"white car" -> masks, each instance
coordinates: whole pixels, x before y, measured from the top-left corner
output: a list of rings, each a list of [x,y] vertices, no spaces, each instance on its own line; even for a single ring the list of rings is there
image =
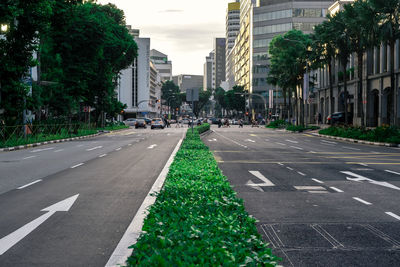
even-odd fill
[[[125,121],[123,121],[125,125],[130,126],[135,126],[136,118],[130,118],[126,119]]]

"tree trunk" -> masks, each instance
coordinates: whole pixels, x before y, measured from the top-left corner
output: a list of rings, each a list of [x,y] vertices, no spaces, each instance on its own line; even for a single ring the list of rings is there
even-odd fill
[[[288,113],[288,122],[291,123],[291,91],[289,87],[288,94],[288,111],[287,109]]]
[[[297,88],[295,88],[295,113],[296,125],[299,125],[299,118],[298,114],[299,116],[298,107],[298,99]]]
[[[360,105],[360,110],[361,110],[360,114],[361,118],[361,127],[365,127],[364,109],[363,92],[363,74],[362,76],[363,70],[363,55],[364,51],[360,50],[357,52],[358,58],[358,77],[359,81],[358,100],[358,105]]]
[[[285,112],[287,108],[287,104],[286,106],[287,102],[286,99],[287,95],[287,91],[286,89],[282,89],[283,93],[284,106]],[[276,115],[277,108],[277,104],[276,102],[275,113]],[[282,114],[283,116],[284,112],[282,112]]]
[[[332,59],[329,60],[328,68],[329,82],[330,100],[330,114],[334,113],[334,107],[333,90],[333,85],[332,68]],[[325,121],[325,118],[323,118],[323,121]]]
[[[348,100],[347,83],[347,74],[346,70],[347,64],[347,56],[346,59],[343,59],[342,66],[343,73],[344,85],[344,99],[345,117],[345,124],[348,125]]]
[[[397,89],[395,84],[395,80],[394,61],[395,44],[396,40],[395,39],[391,39],[389,43],[390,47],[390,77],[391,81],[392,101],[392,113],[391,124],[395,126],[397,125]]]

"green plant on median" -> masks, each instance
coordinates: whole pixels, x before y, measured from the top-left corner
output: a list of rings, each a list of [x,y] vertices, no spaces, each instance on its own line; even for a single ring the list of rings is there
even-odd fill
[[[332,127],[327,128],[319,131],[320,134],[327,135],[335,136],[354,139],[364,140],[376,142],[382,142],[389,143],[400,144],[400,129],[397,127],[378,127],[374,129],[361,128],[351,127]]]
[[[276,120],[271,122],[265,127],[270,128],[285,128],[290,124],[284,120]]]
[[[316,130],[320,128],[317,126],[303,126],[299,125],[297,126],[295,125],[291,125],[291,124],[286,127],[286,130],[294,132],[302,132],[306,130]]]
[[[156,202],[150,207],[148,215],[144,222],[143,231],[136,244],[132,245],[133,251],[127,262],[128,266],[237,266],[243,265],[256,266],[275,266],[279,259],[271,254],[270,250],[257,232],[255,225],[256,220],[247,214],[244,208],[242,200],[238,199],[226,178],[222,174],[212,154],[200,139],[199,132],[210,126],[204,125],[195,128],[193,135],[190,128],[171,166],[163,188],[157,195]]]

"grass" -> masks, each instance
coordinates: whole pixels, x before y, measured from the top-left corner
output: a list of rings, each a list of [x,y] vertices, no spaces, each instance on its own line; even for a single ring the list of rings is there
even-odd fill
[[[335,127],[333,126],[319,131],[320,134],[347,138],[377,142],[391,143],[396,144],[400,144],[400,128],[396,127],[378,127],[374,129],[361,128],[353,127]]]
[[[204,125],[195,128],[193,135],[190,128],[170,168],[163,188],[157,195],[156,202],[149,208],[149,212],[144,222],[143,231],[136,244],[132,245],[133,251],[127,262],[127,266],[238,266],[242,265],[257,266],[276,266],[278,258],[272,255],[270,250],[259,235],[255,226],[256,220],[246,212],[242,200],[238,198],[218,166],[212,154],[200,139],[199,132],[205,132],[210,125]]]

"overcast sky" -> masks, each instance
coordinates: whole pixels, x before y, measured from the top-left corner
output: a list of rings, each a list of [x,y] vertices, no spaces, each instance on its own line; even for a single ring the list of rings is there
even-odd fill
[[[173,75],[184,74],[192,74],[203,75],[203,65],[206,57],[213,48],[213,38],[218,37],[225,37],[225,20],[227,5],[233,0],[204,0],[198,1],[186,0],[97,0],[101,4],[106,4],[110,2],[114,4],[125,13],[127,24],[135,28],[140,29],[140,37],[151,37],[151,49],[156,49],[168,55],[170,61],[172,61]]]

